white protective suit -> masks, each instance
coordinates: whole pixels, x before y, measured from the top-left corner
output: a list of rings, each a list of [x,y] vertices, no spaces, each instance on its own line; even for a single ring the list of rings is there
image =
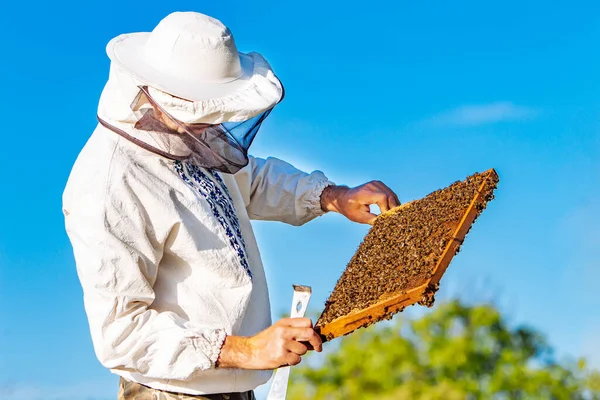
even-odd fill
[[[272,372],[214,368],[226,335],[251,336],[271,325],[270,307],[264,271],[250,219],[271,220],[300,225],[322,214],[320,196],[324,188],[331,184],[321,172],[305,173],[280,160],[251,158],[249,165],[233,176],[200,168],[189,162],[172,160],[152,153],[99,125],[80,154],[72,170],[63,198],[66,228],[72,243],[95,351],[102,364],[124,378],[156,389],[192,394],[239,392],[251,390],[269,379]],[[124,128],[129,123],[118,115],[127,113],[118,107],[128,106],[129,98],[120,105],[114,102],[115,95],[135,91],[135,82],[128,82],[120,72],[111,70],[111,76],[100,101],[99,116]]]

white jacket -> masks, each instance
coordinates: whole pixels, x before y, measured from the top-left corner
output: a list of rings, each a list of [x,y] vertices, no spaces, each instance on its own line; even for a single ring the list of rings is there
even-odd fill
[[[96,354],[102,364],[124,378],[158,389],[191,394],[203,394],[248,391],[269,380],[271,372],[214,368],[226,335],[252,336],[270,325],[270,308],[264,270],[249,219],[275,220],[299,226],[321,214],[320,195],[329,182],[321,172],[305,173],[280,160],[251,158],[249,165],[234,176],[218,173],[160,157],[99,126],[93,134],[76,161],[65,190],[63,199],[66,228],[74,249],[78,274],[84,291],[84,301]]]

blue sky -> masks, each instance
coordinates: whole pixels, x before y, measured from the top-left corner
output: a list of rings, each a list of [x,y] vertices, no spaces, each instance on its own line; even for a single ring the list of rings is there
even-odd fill
[[[258,51],[266,56],[285,85],[287,96],[266,121],[251,150],[258,156],[276,155],[306,170],[321,169],[335,182],[356,185],[372,179],[384,180],[406,202],[475,172],[494,167],[502,177],[496,199],[481,217],[442,282],[441,297],[461,296],[474,301],[495,300],[513,323],[530,325],[543,331],[563,358],[584,356],[600,367],[600,300],[596,283],[600,281],[600,121],[600,56],[600,3],[593,1],[546,2],[539,0],[508,0],[501,2],[462,1],[300,2],[210,2],[206,1],[134,2],[109,0],[101,2],[9,2],[0,15],[0,61],[3,171],[0,204],[0,398],[8,400],[105,400],[115,398],[116,380],[98,364],[93,354],[70,246],[62,225],[61,194],[73,161],[93,129],[98,97],[108,74],[109,63],[104,51],[107,41],[121,33],[151,30],[164,15],[177,10],[197,10],[221,19],[231,28],[241,51]],[[300,228],[273,223],[257,223],[255,227],[267,270],[275,314],[289,310],[292,283],[313,286],[313,309],[321,305],[368,228],[329,215]]]

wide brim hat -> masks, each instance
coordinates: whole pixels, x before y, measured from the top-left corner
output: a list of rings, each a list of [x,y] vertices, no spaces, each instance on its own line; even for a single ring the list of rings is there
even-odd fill
[[[121,35],[111,40],[107,46],[107,53],[111,61],[124,71],[143,84],[193,104],[193,108],[208,111],[220,111],[231,115],[234,120],[249,118],[275,106],[283,97],[283,87],[266,60],[259,53],[250,53],[246,54],[238,52],[231,31],[217,19],[195,12],[176,12],[165,17],[152,32],[140,32]]]

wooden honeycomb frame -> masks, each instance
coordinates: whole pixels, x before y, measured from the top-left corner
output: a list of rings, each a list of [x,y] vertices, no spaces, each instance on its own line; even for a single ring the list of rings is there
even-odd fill
[[[424,283],[403,293],[396,295],[388,296],[376,303],[362,310],[356,310],[321,326],[318,321],[315,329],[325,342],[349,333],[374,321],[378,321],[383,317],[403,310],[406,307],[418,303],[431,306],[434,294],[442,277],[478,214],[478,204],[485,202],[482,192],[487,184],[498,180],[498,176],[494,168],[484,172],[484,179],[461,219],[450,241],[446,246],[429,279]],[[392,213],[404,207],[410,207],[411,203],[407,203],[385,213]]]

